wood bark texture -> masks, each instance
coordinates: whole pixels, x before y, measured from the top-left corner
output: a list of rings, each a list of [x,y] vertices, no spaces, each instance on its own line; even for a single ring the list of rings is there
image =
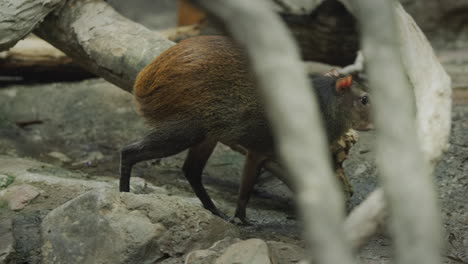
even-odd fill
[[[161,53],[174,44],[158,33],[150,30],[121,16],[115,10],[102,0],[67,0],[61,8],[46,18],[35,31],[35,33],[68,55],[77,63],[81,65],[91,72],[102,77],[123,89],[130,92],[139,71]]]
[[[62,2],[62,0],[2,0],[0,3],[0,51],[5,50],[15,45],[20,40],[27,36],[50,12],[58,7]]]
[[[33,36],[29,36],[16,44],[14,47],[4,52],[0,56],[0,76],[8,76],[17,77],[24,81],[62,81],[79,80],[87,78],[95,77],[95,75],[91,74],[75,63],[65,54],[41,39]]]

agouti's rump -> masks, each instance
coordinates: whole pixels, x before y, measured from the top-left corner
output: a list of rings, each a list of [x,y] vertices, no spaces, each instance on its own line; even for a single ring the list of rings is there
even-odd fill
[[[253,79],[248,69],[248,65],[240,49],[225,37],[211,36],[190,38],[181,42],[164,52],[150,64],[144,68],[138,76],[134,88],[134,94],[139,111],[150,124],[154,130],[167,129],[171,127],[175,130],[191,130],[196,134],[212,138],[223,139],[226,143],[238,141],[247,147],[258,148],[265,148],[271,145],[268,134],[268,128],[262,107],[255,89]],[[246,136],[252,134],[259,135],[255,138]]]

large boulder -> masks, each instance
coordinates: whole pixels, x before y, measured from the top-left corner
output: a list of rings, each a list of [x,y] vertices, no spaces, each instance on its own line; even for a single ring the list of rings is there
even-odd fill
[[[114,264],[123,263],[153,263],[157,260],[172,257],[177,257],[194,250],[205,248],[226,237],[237,237],[238,233],[236,227],[213,215],[198,204],[184,198],[162,194],[137,195],[130,193],[120,193],[105,189],[88,192],[66,203],[52,211],[46,216],[42,224],[41,229],[44,243],[42,249],[43,263],[110,263]]]

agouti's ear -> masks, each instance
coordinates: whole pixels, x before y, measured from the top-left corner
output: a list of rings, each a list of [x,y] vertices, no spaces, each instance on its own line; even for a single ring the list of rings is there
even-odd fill
[[[344,77],[338,79],[335,84],[336,91],[340,94],[345,92],[349,90],[352,84],[352,75]]]

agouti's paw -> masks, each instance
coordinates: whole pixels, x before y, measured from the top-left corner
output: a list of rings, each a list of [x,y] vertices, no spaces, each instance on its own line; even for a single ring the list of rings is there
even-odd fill
[[[255,222],[251,220],[247,219],[249,218],[243,217],[234,216],[228,221],[236,225],[243,226],[251,226],[255,224]]]

